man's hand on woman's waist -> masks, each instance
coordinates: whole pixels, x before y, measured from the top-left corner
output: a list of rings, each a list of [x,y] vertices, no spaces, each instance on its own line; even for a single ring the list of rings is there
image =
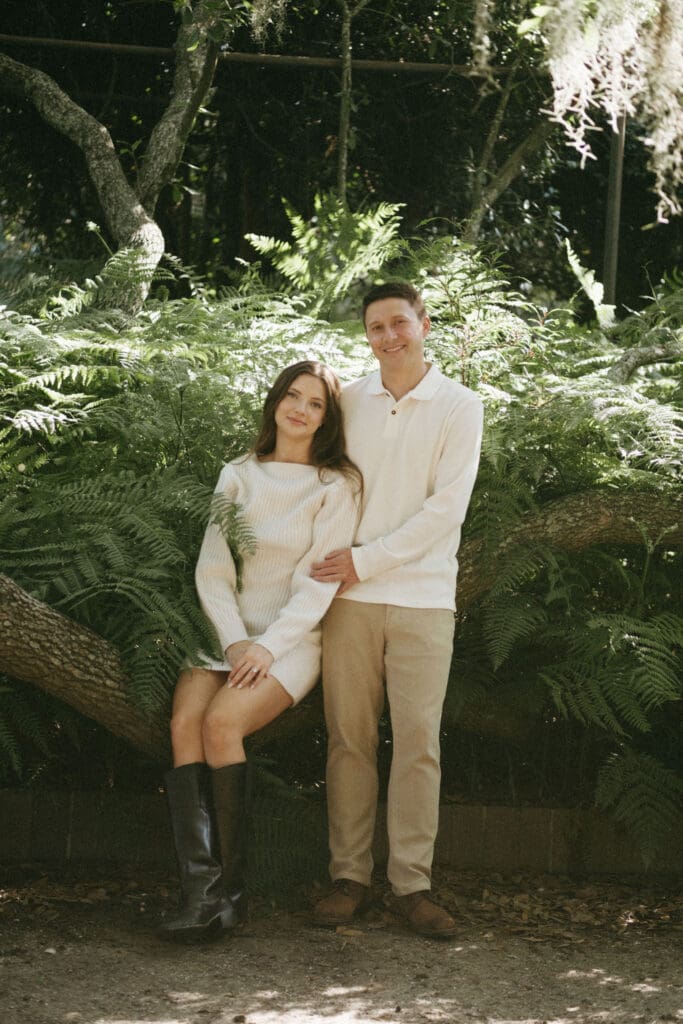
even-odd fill
[[[330,552],[322,562],[313,563],[310,576],[318,582],[329,583],[341,583],[337,594],[341,594],[360,581],[354,566],[351,547]]]

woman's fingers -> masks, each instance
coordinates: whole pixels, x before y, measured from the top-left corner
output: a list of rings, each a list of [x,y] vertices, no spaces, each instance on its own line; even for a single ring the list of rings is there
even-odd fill
[[[265,648],[253,643],[236,662],[230,674],[228,684],[228,688],[253,688],[267,676],[273,661],[272,655]]]

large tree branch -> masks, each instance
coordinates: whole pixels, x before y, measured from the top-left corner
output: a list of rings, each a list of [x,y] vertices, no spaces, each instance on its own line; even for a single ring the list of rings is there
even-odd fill
[[[149,720],[129,703],[126,696],[126,679],[117,653],[107,641],[33,597],[6,576],[0,575],[0,671],[60,699],[85,715],[98,721],[114,734],[125,739],[138,749],[156,758],[164,757],[168,744],[166,722]]]
[[[34,686],[62,700],[153,757],[162,760],[168,756],[168,724],[163,715],[151,721],[129,704],[126,697],[126,680],[116,651],[103,639],[26,593],[9,578],[0,575],[0,672]],[[481,541],[466,542],[461,549],[458,600],[459,614],[463,613],[496,582],[508,556],[519,545],[550,546],[567,551],[579,551],[597,544],[643,544],[645,535],[655,542],[666,531],[665,543],[683,544],[683,499],[653,493],[597,492],[593,491],[558,499],[524,518],[518,527],[493,551],[483,551]],[[300,732],[322,721],[319,692],[256,737],[259,747],[273,737],[281,739],[285,733]],[[487,732],[496,732],[496,723],[480,722],[478,727]]]
[[[599,544],[627,545],[644,543],[644,538],[653,543],[658,541],[677,546],[683,543],[683,496],[664,495],[654,492],[586,491],[558,499],[525,516],[517,527],[493,550],[484,552],[482,540],[476,539],[464,543],[460,552],[457,597],[458,609],[461,614],[475,601],[489,590],[500,576],[503,567],[511,552],[520,546],[536,547],[543,546],[570,552],[584,550]]]

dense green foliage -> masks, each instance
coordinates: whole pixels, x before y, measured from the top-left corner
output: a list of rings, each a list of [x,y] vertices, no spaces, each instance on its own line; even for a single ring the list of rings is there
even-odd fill
[[[681,342],[683,291],[674,282],[660,287],[647,310],[609,329],[578,327],[571,308],[544,310],[532,307],[508,287],[500,269],[450,236],[409,245],[399,240],[397,210],[388,208],[353,215],[329,199],[319,201],[316,222],[294,217],[294,243],[258,240],[279,272],[277,279],[262,276],[257,263],[246,270],[240,288],[215,296],[190,278],[194,294],[187,300],[169,300],[162,274],[155,297],[136,318],[94,310],[88,300],[97,283],[52,292],[15,278],[0,317],[0,556],[2,567],[26,589],[102,634],[121,650],[130,676],[130,698],[149,710],[163,706],[182,658],[211,643],[196,609],[191,573],[219,465],[248,446],[264,389],[281,367],[305,355],[323,358],[348,380],[370,364],[353,305],[368,278],[398,273],[420,282],[434,319],[428,352],[447,373],[479,391],[486,402],[487,426],[481,468],[466,529],[467,540],[480,539],[480,568],[526,514],[577,492],[651,491],[653,501],[679,486],[681,382],[680,362],[642,368],[627,384],[615,384],[609,371],[625,350],[654,338]],[[460,616],[446,722],[447,734],[488,717],[512,738],[515,758],[533,760],[537,736],[557,737],[567,721],[576,722],[605,763],[601,776],[590,778],[600,801],[635,830],[647,855],[680,812],[681,659],[683,627],[676,601],[679,560],[664,536],[644,536],[641,548],[603,547],[570,556],[543,543],[511,545],[490,589]],[[30,712],[21,690],[9,685],[0,694],[0,744],[6,778],[32,771],[47,755],[54,703]],[[234,510],[223,521],[237,548],[249,546],[248,532]]]

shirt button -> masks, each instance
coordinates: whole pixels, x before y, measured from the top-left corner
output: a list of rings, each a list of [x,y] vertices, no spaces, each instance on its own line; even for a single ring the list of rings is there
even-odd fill
[[[394,409],[391,410],[391,415],[396,415],[396,410]]]

